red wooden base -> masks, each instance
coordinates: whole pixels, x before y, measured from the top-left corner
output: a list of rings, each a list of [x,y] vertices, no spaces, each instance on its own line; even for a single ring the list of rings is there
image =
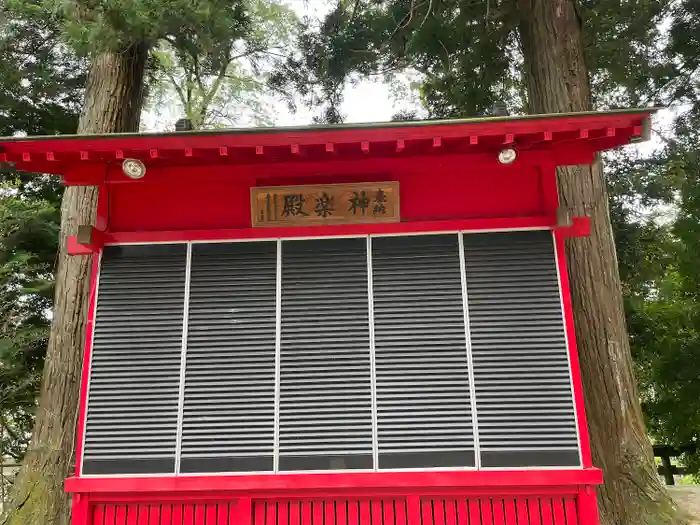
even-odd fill
[[[600,471],[588,469],[579,471],[423,473],[352,475],[283,475],[264,478],[282,480],[264,488],[261,476],[168,478],[152,478],[152,491],[147,478],[96,479],[68,479],[67,490],[84,489],[92,485],[96,491],[75,493],[72,525],[599,525],[594,486],[600,483]],[[301,488],[286,482],[308,478]],[[381,481],[403,481],[393,487]],[[329,482],[326,488],[317,483],[324,479]],[[484,481],[483,486],[477,483],[480,476]],[[360,483],[373,480],[367,487]],[[543,483],[549,477],[552,483]]]

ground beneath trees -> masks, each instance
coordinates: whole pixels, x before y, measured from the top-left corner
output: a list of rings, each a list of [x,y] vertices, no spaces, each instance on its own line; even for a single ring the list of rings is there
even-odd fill
[[[681,509],[688,513],[691,519],[690,524],[693,525],[700,525],[700,486],[694,486],[682,486],[668,487],[671,495]]]

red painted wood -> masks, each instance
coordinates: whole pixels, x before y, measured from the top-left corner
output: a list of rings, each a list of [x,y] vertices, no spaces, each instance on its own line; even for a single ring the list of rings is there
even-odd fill
[[[492,501],[489,497],[480,499],[481,513],[481,524],[486,525],[493,525],[493,520]]]
[[[96,307],[97,282],[99,271],[99,255],[92,255],[92,262],[89,306],[88,313],[88,318],[86,324],[85,341],[86,341],[83,352],[83,366],[81,378],[81,386],[79,404],[79,413],[77,425],[76,440],[76,473],[81,473],[83,448],[83,439],[87,407],[87,397],[93,335],[93,329]]]
[[[359,525],[360,521],[359,507],[359,503],[355,501],[348,501],[348,525]]]
[[[241,497],[233,504],[229,503],[229,524],[231,525],[235,524],[240,525],[250,525],[253,523],[252,514],[252,502],[250,497]]]
[[[161,519],[161,513],[162,507],[158,504],[150,505],[149,512],[149,525],[160,525]],[[202,525],[205,524],[202,519]],[[197,507],[203,507],[202,505]]]
[[[314,525],[320,524],[323,525],[324,521],[325,509],[324,502],[321,500],[315,500],[311,502],[312,511],[311,514],[311,523]],[[273,525],[268,523],[267,525]]]
[[[421,517],[421,521],[422,525],[434,525],[433,512],[433,505],[432,501],[423,499],[420,501]]]
[[[463,163],[441,171],[438,177],[429,178],[425,172],[391,172],[387,175],[363,178],[378,181],[394,180],[400,183],[402,221],[432,221],[456,219],[538,216],[552,214],[552,210],[547,210],[540,189],[542,184],[539,168],[520,169],[517,174],[498,168],[489,171],[489,177],[478,176],[478,171],[465,173]],[[250,187],[255,184],[253,180],[228,180],[201,185],[156,183],[137,185],[115,185],[110,188],[109,230],[114,232],[225,229],[242,229],[251,227]],[[343,177],[326,180],[295,178],[266,181],[259,185],[297,184],[325,182],[359,182],[356,172]]]
[[[338,501],[336,507],[336,525],[348,525],[348,501]]]
[[[553,498],[552,502],[554,521],[554,525],[567,525],[563,498]]]
[[[481,516],[481,512],[479,500],[476,498],[471,498],[468,500],[469,514],[469,521],[470,525],[480,525],[481,521],[480,516]]]
[[[183,504],[183,524],[189,524],[200,525],[195,523],[195,508],[193,504]],[[257,521],[256,524],[257,525]]]
[[[289,525],[289,502],[283,501],[277,503],[278,512],[277,510],[277,525]]]
[[[544,498],[540,498],[540,507],[541,511],[542,525],[554,525],[553,516],[553,511],[551,499],[546,497],[542,497]]]
[[[72,497],[71,514],[71,521],[72,525],[91,525],[90,505],[87,497],[81,494],[77,494]]]
[[[457,501],[452,499],[448,499],[450,500],[445,500],[445,525],[457,525]]]
[[[566,525],[579,525],[578,514],[575,499],[567,498],[564,500],[566,519]],[[589,525],[587,524],[581,524],[584,525]]]
[[[253,502],[253,510],[254,516],[253,521],[254,525],[265,525],[266,521],[266,506],[264,500],[258,500]]]
[[[398,223],[303,227],[239,229],[235,230],[190,230],[143,232],[113,232],[105,235],[106,244],[141,243],[165,243],[245,240],[308,237],[379,235],[386,234],[441,232],[462,230],[468,232],[534,229],[549,229],[555,226],[555,217],[515,217],[513,218],[501,218],[405,222]]]
[[[457,501],[457,517],[458,525],[469,525],[469,509],[468,504],[466,498],[459,498]]]
[[[416,494],[412,494],[407,496],[406,504],[407,514],[407,521],[408,525],[421,525],[421,506],[420,497]]]
[[[432,503],[433,525],[446,525],[446,509],[445,500],[435,498],[437,499],[433,499]],[[429,505],[429,503],[427,502],[424,504]]]
[[[184,525],[184,511],[183,513],[184,508],[182,504],[174,504],[171,516],[172,516],[172,525]],[[229,525],[234,525],[230,523]]]
[[[370,505],[370,501],[366,500],[360,500],[359,505],[359,513],[360,525],[372,525]]]
[[[118,505],[115,509],[115,523],[119,525],[125,525],[127,518],[127,509],[126,505]]]
[[[289,525],[301,525],[301,511],[300,502],[296,501],[291,501],[289,504]]]
[[[566,253],[565,240],[563,236],[555,232],[554,237],[557,262],[562,295],[562,302],[571,370],[573,394],[577,419],[582,465],[587,468],[592,466],[591,448],[586,415],[581,371],[576,339],[575,328]]]
[[[205,524],[208,525],[213,523],[219,525],[217,522],[218,518],[218,503],[208,503],[206,507],[204,514],[205,514]]]
[[[505,518],[504,521],[504,525],[518,525],[518,521],[516,505],[516,501],[512,499],[504,499],[504,514]]]
[[[535,497],[526,499],[529,513],[529,525],[542,525],[540,503],[540,498],[533,498]]]
[[[265,507],[265,512],[264,523],[267,525],[275,525],[278,515],[278,510],[276,502],[272,501],[268,501]]]
[[[309,501],[302,501],[302,525],[306,525],[307,524],[312,523],[312,503]],[[255,525],[263,525],[263,522],[258,522],[257,519]]]
[[[383,516],[384,512],[383,507],[383,503],[381,499],[375,499],[370,501],[371,511],[371,521],[373,525],[383,525]]]
[[[520,488],[524,490],[528,487],[573,487],[577,492],[580,485],[597,485],[602,483],[602,473],[598,468],[569,470],[514,470],[480,471],[409,472],[344,473],[231,476],[178,476],[162,477],[80,478],[74,477],[66,480],[64,489],[68,492],[128,494],[140,493],[188,493],[220,491],[232,495],[248,495],[258,492],[282,493],[293,494],[297,497],[308,497],[307,491],[360,490],[374,495],[378,491],[389,491],[395,494],[400,494],[408,489],[424,489],[437,490],[458,487],[462,490],[472,487],[487,491],[493,488],[509,487],[509,493]]]
[[[138,520],[137,522],[138,517],[139,507],[137,504],[131,504],[127,506],[126,525],[138,525]]]
[[[493,524],[496,525],[505,524],[505,512],[504,501],[500,498],[496,499],[493,499],[492,502]],[[490,525],[489,523],[485,525]]]
[[[37,172],[60,173],[79,160],[80,151],[89,151],[92,159],[111,159],[120,150],[131,156],[149,161],[150,165],[167,159],[148,159],[151,148],[169,152],[162,157],[170,157],[173,163],[184,159],[185,148],[197,150],[199,157],[215,155],[225,147],[229,156],[255,157],[257,146],[265,146],[265,155],[257,155],[270,162],[279,157],[284,148],[289,149],[291,145],[302,145],[304,153],[316,157],[326,154],[324,144],[337,143],[341,154],[353,156],[361,153],[356,144],[372,144],[369,154],[383,152],[388,144],[394,152],[396,140],[405,140],[408,149],[430,147],[433,137],[441,136],[445,145],[453,138],[462,144],[469,136],[481,137],[485,146],[496,147],[502,143],[507,134],[516,135],[521,143],[538,141],[544,131],[552,132],[553,141],[566,140],[572,150],[584,137],[572,134],[581,129],[590,130],[589,136],[608,135],[607,129],[615,129],[614,144],[628,143],[635,127],[641,126],[654,110],[643,110],[624,114],[569,115],[555,118],[544,116],[540,118],[496,120],[471,122],[447,121],[430,125],[408,126],[394,123],[365,129],[329,128],[318,130],[277,130],[270,132],[255,130],[235,133],[223,131],[202,134],[176,133],[157,135],[135,135],[100,137],[43,138],[39,140],[30,138],[12,139],[1,142],[3,154],[10,160],[22,160],[17,168]],[[51,163],[44,160],[46,151],[54,151],[56,161]],[[40,165],[57,164],[50,170],[35,169]]]
[[[583,491],[578,496],[576,501],[579,519],[579,521],[582,525],[593,524],[597,525],[600,521],[599,512],[595,491],[590,487],[584,487]]]
[[[105,505],[94,505],[91,520],[91,525],[104,525]]]
[[[106,504],[104,507],[104,516],[103,520],[105,525],[110,525],[116,522],[116,505],[110,504]]]
[[[161,505],[160,512],[160,520],[159,525],[181,525],[179,524],[173,524],[172,513],[173,509],[173,505],[169,503],[165,503]],[[211,522],[217,525],[226,525],[225,521],[218,521],[216,516],[214,516],[214,520]]]

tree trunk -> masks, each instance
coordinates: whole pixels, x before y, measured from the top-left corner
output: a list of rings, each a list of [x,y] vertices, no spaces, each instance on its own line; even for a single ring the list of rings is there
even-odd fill
[[[8,512],[3,521],[6,525],[68,525],[70,520],[70,497],[63,492],[63,480],[73,472],[82,360],[88,306],[92,257],[66,255],[67,237],[76,233],[78,225],[94,223],[97,204],[97,187],[68,187],[64,193],[61,210],[61,228],[52,325],[45,363],[38,410],[31,442],[14,489]],[[93,60],[87,81],[85,107],[77,131],[82,134],[138,131],[143,97],[148,45],[137,44],[120,51],[100,53]]]
[[[593,166],[559,168],[558,176],[559,192],[562,204],[572,215],[589,216],[591,220],[591,236],[567,240],[567,258],[571,276],[571,289],[594,464],[603,470],[605,484],[598,492],[602,523],[608,525],[656,525],[681,522],[676,508],[657,475],[651,446],[646,433],[635,380],[623,307],[622,293],[608,203],[607,185],[598,159]],[[518,9],[521,17],[520,30],[531,113],[559,113],[591,110],[590,86],[582,39],[582,26],[573,0],[519,0]]]

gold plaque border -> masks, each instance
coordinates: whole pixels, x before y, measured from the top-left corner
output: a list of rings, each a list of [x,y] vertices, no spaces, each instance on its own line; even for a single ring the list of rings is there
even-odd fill
[[[400,186],[398,180],[381,182],[321,184],[279,186],[251,186],[250,196],[251,228],[278,227],[331,226],[338,226],[358,224],[387,223],[396,223],[401,221],[400,206]],[[296,222],[282,220],[261,222],[257,218],[255,203],[257,194],[262,193],[303,191],[308,193],[311,189],[314,193],[324,188],[340,188],[352,191],[359,189],[377,190],[391,186],[396,196],[395,205],[395,214],[390,217],[359,217],[355,220],[349,221],[344,220],[336,222],[326,219],[313,217]]]

